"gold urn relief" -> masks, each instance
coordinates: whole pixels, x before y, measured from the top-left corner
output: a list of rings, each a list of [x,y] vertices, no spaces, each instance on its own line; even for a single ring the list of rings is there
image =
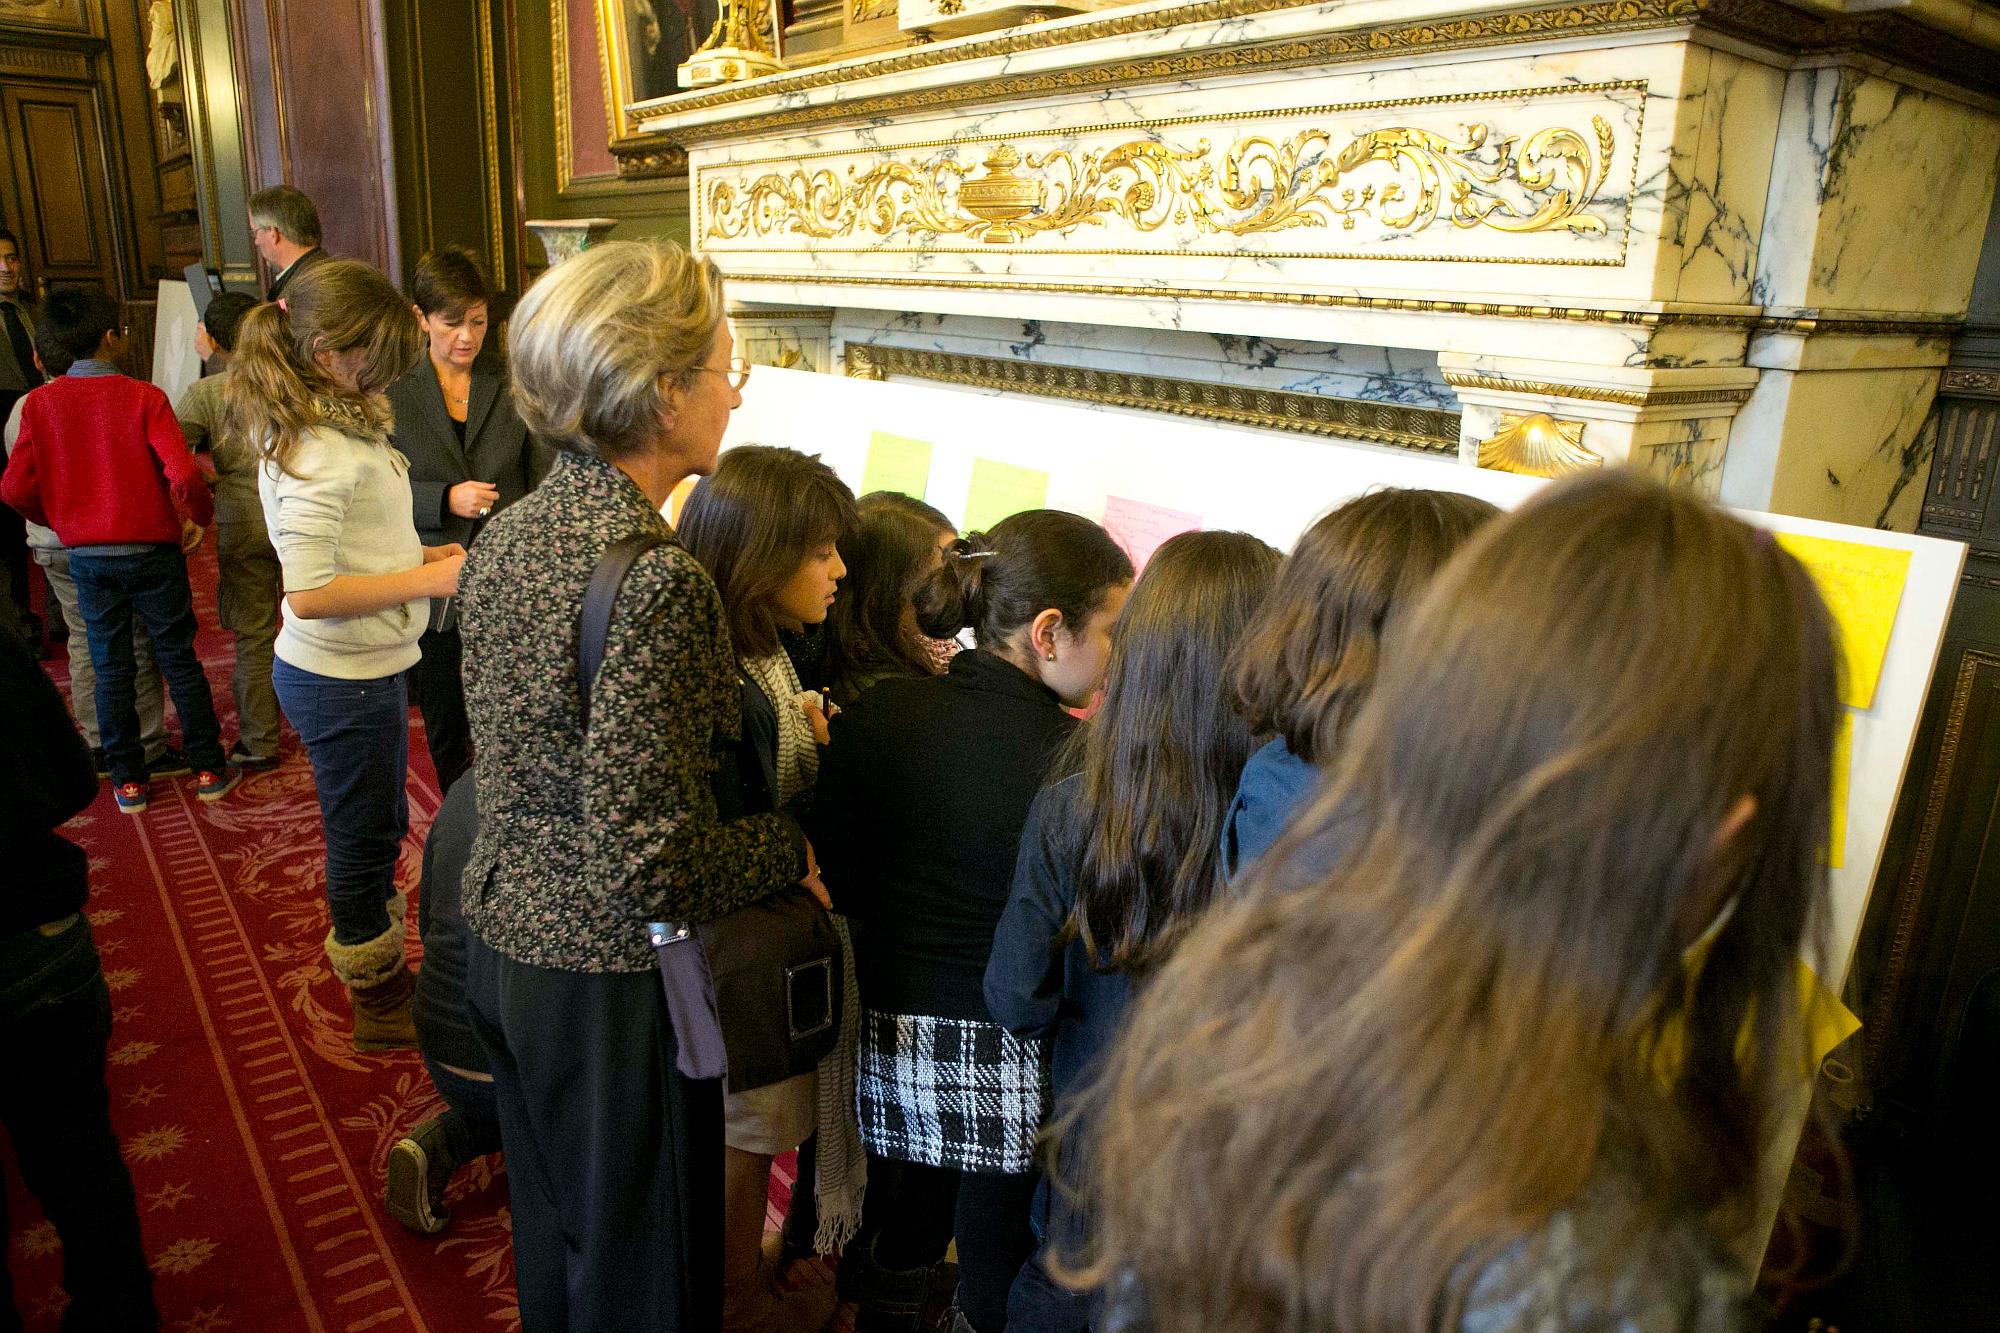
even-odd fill
[[[1017,176],[1014,169],[1022,162],[1019,153],[1010,145],[1002,143],[991,150],[984,161],[982,175],[962,181],[957,192],[960,207],[987,225],[978,238],[989,244],[1004,244],[1019,240],[1023,233],[1016,223],[1038,211],[1044,202],[1047,187],[1041,181]]]

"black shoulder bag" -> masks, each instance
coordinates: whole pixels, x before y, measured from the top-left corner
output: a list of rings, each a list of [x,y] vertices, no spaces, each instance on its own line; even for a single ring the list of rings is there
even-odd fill
[[[747,1091],[811,1071],[837,1044],[844,982],[842,949],[828,914],[804,887],[791,886],[710,922],[652,922],[646,928],[656,953],[677,1045],[676,1068],[692,1079],[724,1078],[729,1092]],[[579,671],[584,723],[588,727],[591,689],[603,659],[611,616],[618,592],[633,561],[663,539],[641,533],[621,540],[608,549],[593,572],[580,616]]]

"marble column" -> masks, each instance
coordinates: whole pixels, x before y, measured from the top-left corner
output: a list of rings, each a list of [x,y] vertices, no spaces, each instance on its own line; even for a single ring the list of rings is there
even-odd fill
[[[1957,321],[1963,318],[2000,163],[1990,113],[1936,92],[1884,78],[1855,65],[1797,68],[1787,75],[1752,297],[1765,311],[1744,359],[1762,375],[1735,422],[1719,494],[1729,504],[1908,530],[1917,518],[1930,445],[1922,430]]]

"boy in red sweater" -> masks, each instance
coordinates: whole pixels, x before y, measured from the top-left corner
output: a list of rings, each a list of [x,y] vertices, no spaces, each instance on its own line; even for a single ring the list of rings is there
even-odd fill
[[[201,800],[218,800],[240,777],[225,761],[209,685],[194,649],[196,626],[184,557],[212,517],[212,499],[162,390],[116,372],[112,362],[123,341],[117,306],[102,289],[80,288],[54,292],[42,308],[37,333],[76,357],[69,371],[25,403],[18,440],[0,486],[0,500],[54,531],[67,551],[95,670],[100,728],[118,807],[136,815],[148,805],[147,775],[134,687],[133,619],[143,622],[181,722],[184,745]]]

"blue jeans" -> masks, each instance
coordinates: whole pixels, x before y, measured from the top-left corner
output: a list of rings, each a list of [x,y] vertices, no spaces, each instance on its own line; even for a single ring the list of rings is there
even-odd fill
[[[78,915],[47,929],[31,928],[0,937],[0,1069],[0,1112],[22,1177],[62,1241],[64,1286],[71,1299],[61,1321],[62,1330],[151,1330],[159,1327],[131,1180],[112,1126],[105,1074],[107,1044],[112,1028],[111,1003],[88,922]],[[0,1330],[21,1328],[5,1264],[0,1262]],[[5,1190],[0,1188],[0,1234],[7,1234]]]
[[[273,663],[272,680],[284,712],[299,733],[313,769],[326,847],[326,889],[335,942],[345,945],[362,944],[383,935],[392,925],[386,905],[396,892],[395,875],[401,844],[408,831],[407,779],[408,729],[406,689],[401,674],[374,679],[352,680],[323,676],[278,660]]]
[[[99,555],[86,546],[69,550],[69,565],[97,679],[95,693],[100,733],[113,783],[121,785],[146,781],[145,750],[136,703],[136,661],[131,637],[135,616],[144,626],[157,664],[179,716],[186,756],[193,769],[220,773],[226,769],[219,727],[207,679],[194,648],[196,625],[184,556],[175,545],[160,545],[134,555]]]

